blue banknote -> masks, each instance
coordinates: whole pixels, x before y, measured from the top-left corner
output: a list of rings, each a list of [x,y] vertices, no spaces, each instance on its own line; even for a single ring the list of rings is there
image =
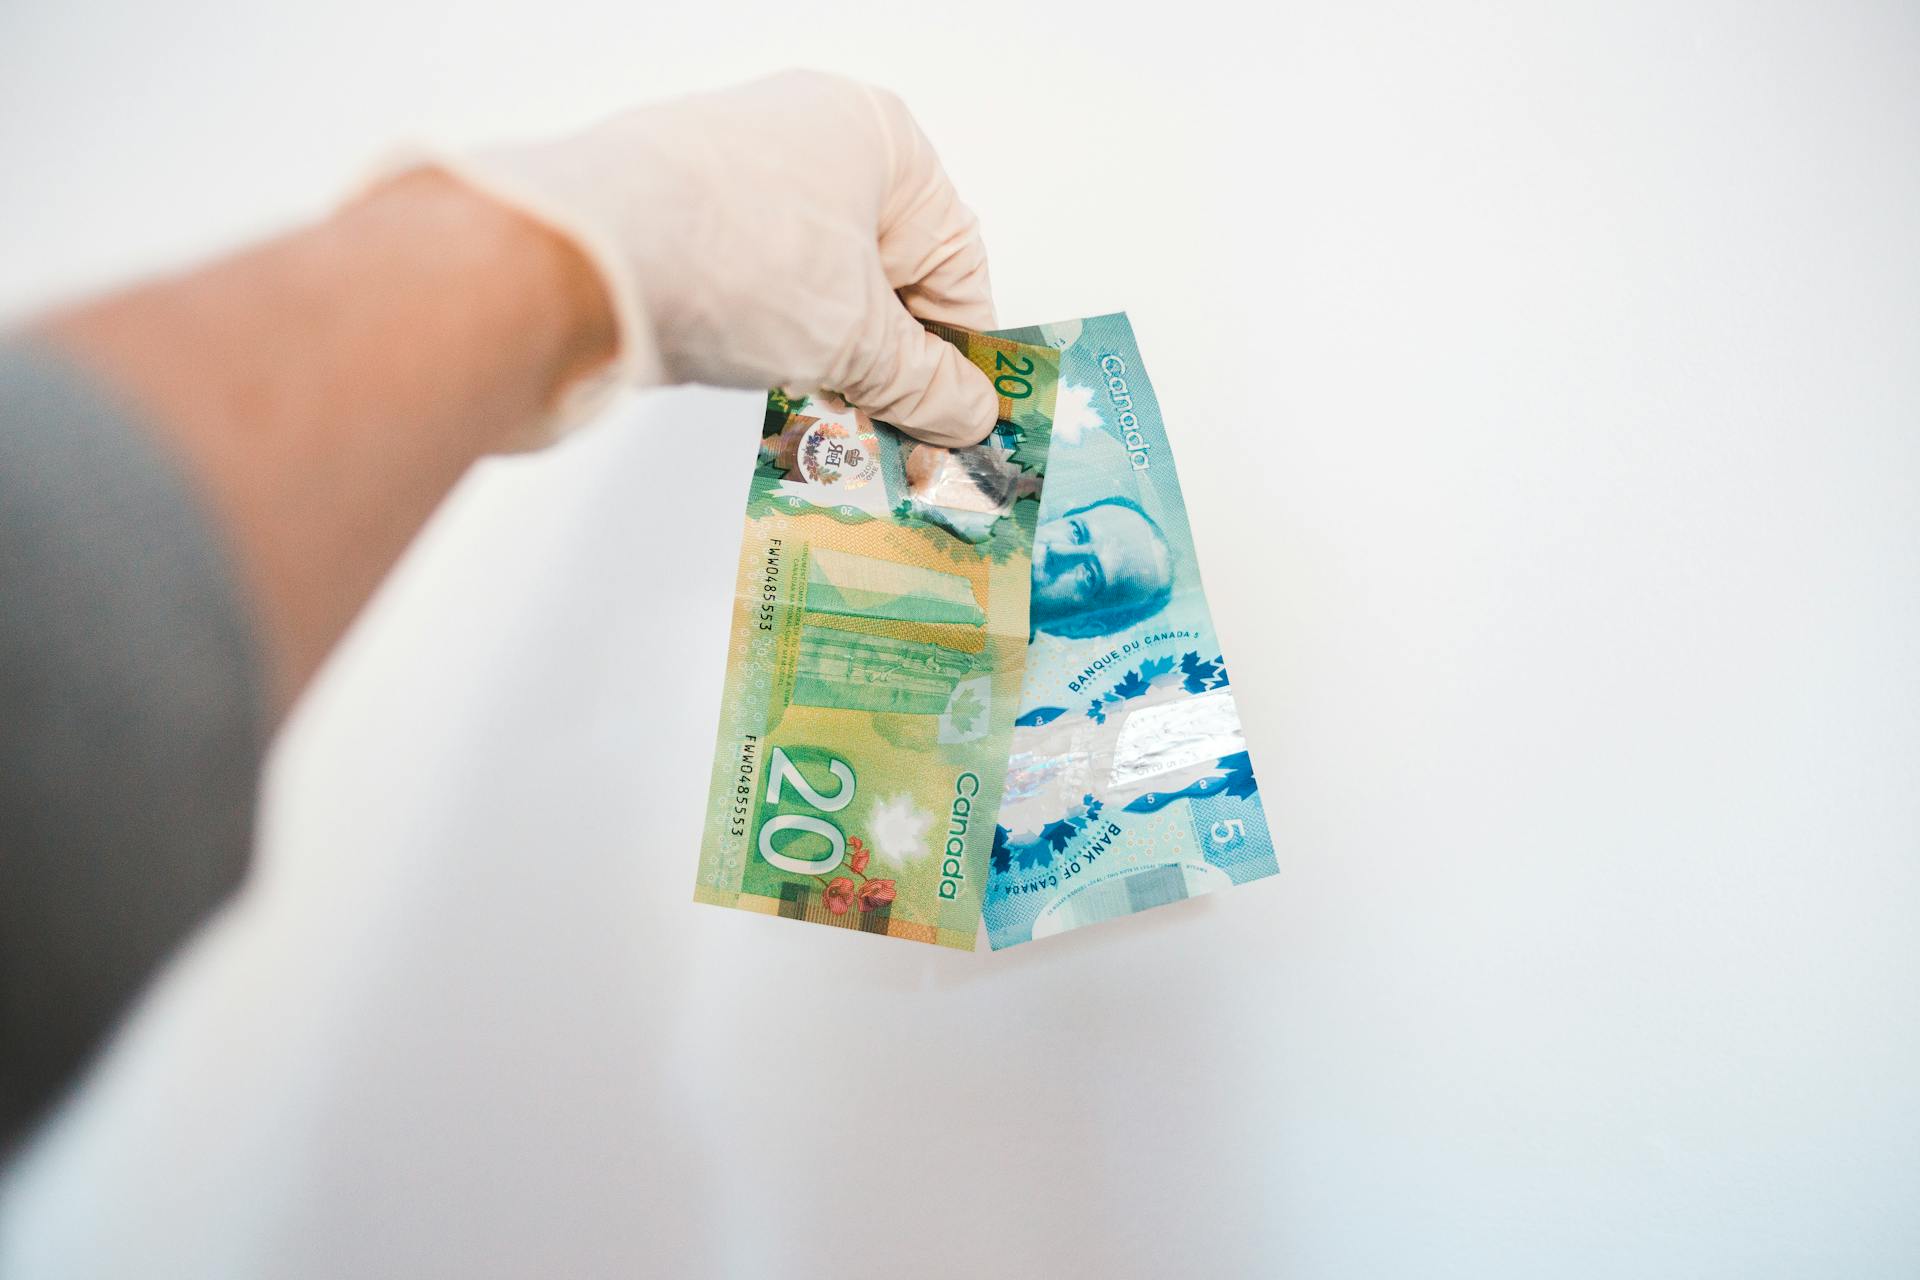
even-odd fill
[[[1224,661],[1206,601],[1164,422],[1125,314],[1005,331],[1001,336],[1052,347],[1062,353],[1051,449],[1033,546],[1030,642],[983,911],[995,950],[1275,874],[1278,866]]]

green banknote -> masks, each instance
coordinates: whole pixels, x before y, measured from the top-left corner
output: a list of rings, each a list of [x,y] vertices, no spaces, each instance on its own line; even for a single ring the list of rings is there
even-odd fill
[[[975,942],[1027,645],[1031,554],[1061,358],[1052,347],[954,330],[937,330],[992,379],[1000,397],[1000,422],[985,444],[957,452],[919,443],[845,406],[770,395],[750,491],[736,587],[724,697],[695,897],[702,902],[969,950]]]

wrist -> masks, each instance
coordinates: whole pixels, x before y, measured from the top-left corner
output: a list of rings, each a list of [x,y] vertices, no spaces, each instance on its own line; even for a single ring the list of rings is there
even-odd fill
[[[620,344],[619,328],[606,284],[598,271],[579,248],[559,234],[523,216],[514,215],[543,245],[548,285],[561,320],[554,381],[549,390],[549,403],[557,405],[577,383],[606,371],[617,360]]]
[[[606,180],[605,166],[574,154],[578,139],[525,147],[510,147],[452,156],[438,155],[425,160],[432,172],[540,234],[564,256],[570,289],[584,296],[591,324],[585,336],[594,360],[579,364],[551,423],[555,435],[578,422],[616,386],[648,387],[672,381],[657,340],[653,315],[642,304],[634,246],[598,197]],[[645,167],[637,157],[628,169]]]
[[[450,384],[456,420],[475,454],[524,451],[548,444],[601,401],[584,390],[606,382],[620,349],[619,328],[601,275],[573,241],[530,215],[429,160],[386,177],[341,208],[322,231],[349,243],[387,246],[386,256],[405,261],[395,274],[426,294],[416,307],[438,313],[431,330],[447,339],[431,361]]]
[[[527,213],[438,168],[424,168],[402,174],[368,195],[364,214],[390,201],[397,217],[436,227],[462,243],[473,282],[465,300],[496,319],[491,328],[513,334],[518,353],[503,350],[500,356],[521,378],[528,411],[537,418],[552,418],[582,384],[607,372],[619,356],[620,331],[609,292],[600,270],[573,240]]]

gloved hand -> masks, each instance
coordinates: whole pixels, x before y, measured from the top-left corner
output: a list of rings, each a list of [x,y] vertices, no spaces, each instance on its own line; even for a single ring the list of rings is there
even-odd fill
[[[637,109],[567,139],[435,161],[465,183],[547,225],[578,245],[602,275],[619,326],[619,356],[611,377],[642,385],[694,381],[730,386],[833,390],[864,410],[933,443],[972,444],[991,431],[997,400],[987,379],[952,347],[923,330],[916,317],[982,330],[994,322],[986,258],[974,216],[959,200],[925,137],[897,98],[882,90],[822,73],[790,72],[744,86]]]

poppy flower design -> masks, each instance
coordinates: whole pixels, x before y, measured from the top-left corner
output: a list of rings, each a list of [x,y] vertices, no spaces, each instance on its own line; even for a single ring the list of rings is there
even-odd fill
[[[875,879],[866,882],[859,887],[858,896],[862,909],[870,911],[893,902],[896,897],[896,885],[893,879]]]
[[[836,877],[826,887],[824,894],[825,903],[829,911],[836,916],[845,914],[852,906],[855,895],[853,881],[847,877]]]

